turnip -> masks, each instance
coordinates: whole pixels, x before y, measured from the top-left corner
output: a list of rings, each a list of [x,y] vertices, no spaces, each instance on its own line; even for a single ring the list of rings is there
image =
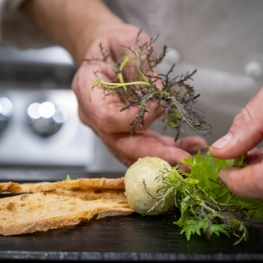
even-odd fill
[[[165,178],[166,174],[172,169],[169,163],[157,157],[150,157],[148,156],[143,158],[139,158],[135,163],[128,168],[125,174],[124,180],[125,184],[125,194],[127,198],[129,206],[133,209],[138,213],[142,215],[157,215],[162,213],[168,210],[174,203],[174,197],[172,193],[167,197],[161,200],[166,189],[166,185]]]
[[[173,206],[176,210],[170,210],[171,214],[175,211],[177,220],[173,223],[181,228],[181,233],[186,235],[188,241],[193,234],[204,234],[208,239],[213,235],[225,234],[229,237],[233,235],[239,239],[234,244],[248,239],[248,227],[262,227],[263,221],[263,202],[254,198],[242,198],[234,195],[218,178],[219,171],[226,168],[235,166],[242,167],[246,166],[245,159],[241,158],[226,160],[222,160],[212,157],[209,152],[202,154],[200,150],[195,156],[184,158],[182,162],[190,167],[190,172],[180,170],[178,166],[172,167],[164,160],[156,157],[145,157],[139,159],[127,169],[124,179],[125,187],[125,192],[129,206],[136,212],[144,216],[148,215],[151,216],[158,215],[167,211]]]

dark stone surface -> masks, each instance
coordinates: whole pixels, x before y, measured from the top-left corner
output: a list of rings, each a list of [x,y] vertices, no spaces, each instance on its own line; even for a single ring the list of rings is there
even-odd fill
[[[25,260],[62,260],[115,261],[250,261],[248,262],[263,260],[263,230],[250,229],[249,234],[249,240],[236,245],[232,244],[237,240],[233,237],[229,238],[225,236],[219,237],[215,236],[208,240],[203,236],[193,236],[188,242],[184,235],[180,235],[180,229],[172,223],[176,219],[177,211],[171,210],[165,214],[158,216],[154,216],[148,217],[135,214],[123,217],[110,217],[98,220],[95,218],[87,222],[83,222],[76,226],[24,235],[4,237],[0,235],[0,259]]]
[[[235,237],[219,236],[212,236],[209,240],[204,236],[192,236],[188,242],[184,235],[180,235],[181,229],[172,223],[178,218],[178,210],[172,209],[166,213],[158,216],[141,216],[135,213],[131,215],[122,217],[110,217],[97,220],[95,217],[89,221],[83,222],[76,226],[17,236],[10,236],[8,237],[0,236],[0,260],[17,260],[22,261],[37,260],[60,261],[88,261],[92,262],[107,261],[185,261],[245,261],[249,262],[258,261],[263,261],[263,229],[249,229],[249,241],[244,241],[237,245],[233,245],[237,239]],[[76,177],[114,177],[114,174],[87,174],[80,172],[75,173]]]

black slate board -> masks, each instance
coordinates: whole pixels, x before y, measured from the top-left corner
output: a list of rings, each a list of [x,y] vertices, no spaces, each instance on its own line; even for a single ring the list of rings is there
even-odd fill
[[[173,224],[178,214],[174,209],[160,216],[141,216],[135,213],[131,215],[122,217],[110,217],[98,220],[95,218],[89,221],[81,223],[77,226],[18,236],[0,237],[0,260],[40,260],[73,261],[77,260],[84,261],[155,261],[251,261],[263,261],[263,229],[249,229],[249,240],[236,245],[232,245],[237,239],[233,237],[229,238],[223,235],[219,237],[213,236],[209,240],[202,236],[193,236],[188,242],[184,235],[180,235],[180,228]]]

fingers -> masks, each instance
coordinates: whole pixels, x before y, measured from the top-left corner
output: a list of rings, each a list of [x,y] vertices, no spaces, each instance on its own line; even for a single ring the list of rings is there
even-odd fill
[[[261,161],[248,166],[244,168],[239,168],[233,167],[221,170],[219,174],[219,177],[221,180],[231,192],[237,196],[242,197],[258,198],[263,200],[263,163],[261,157]]]
[[[79,69],[73,81],[72,88],[78,98],[79,108],[79,115],[82,122],[91,127],[96,131],[100,131],[103,133],[107,133],[130,132],[132,128],[132,124],[136,119],[135,130],[136,132],[145,130],[159,117],[164,113],[164,109],[158,106],[156,102],[149,100],[146,105],[144,115],[141,119],[136,116],[139,114],[139,106],[137,105],[121,111],[126,105],[120,100],[118,95],[112,90],[106,91],[98,86],[92,89],[94,82],[99,79],[100,80],[112,84],[112,80],[116,80],[117,74],[114,72],[113,67],[117,60],[124,51],[130,54],[129,48],[134,46],[135,39],[138,33],[138,29],[134,27],[126,27],[119,30],[130,30],[130,34],[124,34],[125,38],[120,36],[120,31],[111,32],[111,37],[108,36],[95,41],[91,46],[85,57],[88,61],[84,62]],[[107,63],[102,60],[101,48],[100,43],[103,43],[103,48],[104,54],[108,54]],[[148,36],[143,33],[140,36],[140,42],[150,41]],[[132,70],[130,66],[125,72]]]
[[[263,117],[262,112],[263,108],[262,104],[263,98],[263,87],[259,92],[246,106],[235,118],[231,127],[228,133],[213,144],[210,148],[210,153],[214,156],[218,158],[226,159],[235,158],[245,153],[250,150],[263,140]]]
[[[130,132],[132,123],[135,119],[138,113],[139,107],[137,106],[121,111],[121,109],[126,106],[120,101],[118,96],[113,91],[105,92],[102,88],[98,87],[92,88],[93,83],[96,79],[96,75],[101,80],[109,82],[110,81],[108,77],[111,73],[111,67],[105,63],[99,62],[94,63],[84,63],[79,69],[73,81],[72,88],[78,98],[79,108],[79,114],[81,121],[87,125],[94,125],[91,127],[106,133]],[[159,107],[155,101],[149,101],[146,105],[146,111],[144,114],[143,125],[138,124],[136,127],[136,131],[142,131],[147,129],[151,124],[154,121],[163,114],[163,108]],[[94,72],[97,72],[95,77]]]
[[[201,139],[199,140],[195,137],[190,137],[187,139],[182,140],[175,143],[171,137],[163,136],[152,131],[147,131],[140,133],[135,134],[132,138],[129,133],[120,133],[116,134],[100,135],[113,154],[127,166],[129,166],[140,158],[147,156],[153,156],[161,158],[167,161],[173,166],[178,165],[182,160],[190,155],[188,151],[192,151],[198,149],[204,149],[205,145],[205,141]],[[180,148],[183,144],[184,148]]]
[[[263,154],[262,149],[255,148],[247,153],[246,161],[249,165],[244,168],[233,167],[221,170],[219,174],[219,177],[221,180],[233,194],[242,197],[259,198],[263,200],[263,175],[262,171],[263,165]]]
[[[139,112],[139,107],[137,106],[121,111],[121,110],[125,105],[120,102],[117,97],[113,98],[106,97],[104,99],[105,105],[103,109],[97,109],[97,125],[99,129],[106,133],[130,132],[133,127],[136,127],[135,132],[143,131],[149,128],[152,123],[163,113],[163,109],[159,107],[155,102],[148,102],[146,106],[147,112],[144,113],[143,121],[141,124],[140,120],[134,124],[133,123],[138,117]]]
[[[162,135],[154,131],[150,130],[147,131],[147,136],[150,136],[156,138],[156,139],[161,141],[164,145],[176,147],[188,152],[191,154],[196,154],[200,149],[200,151],[204,151],[208,149],[207,147],[207,143],[205,139],[199,136],[190,136],[186,138],[181,138],[176,141],[175,143],[174,138],[174,137]]]
[[[261,161],[262,159],[263,153],[262,149],[255,148],[253,149],[247,153],[245,161],[250,165],[252,165]]]

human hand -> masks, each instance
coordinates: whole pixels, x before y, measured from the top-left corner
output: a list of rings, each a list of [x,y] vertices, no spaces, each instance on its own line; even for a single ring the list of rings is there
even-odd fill
[[[116,78],[115,72],[111,69],[122,53],[126,47],[132,47],[138,33],[139,29],[133,26],[122,24],[106,31],[101,30],[89,47],[84,59],[92,59],[88,62],[83,62],[79,68],[75,76],[72,84],[72,88],[77,97],[79,106],[79,115],[82,122],[93,129],[95,133],[99,136],[114,156],[127,166],[129,166],[141,157],[148,156],[154,156],[159,157],[167,161],[172,165],[177,165],[183,159],[199,150],[206,150],[206,142],[203,138],[196,136],[180,139],[174,142],[174,138],[162,135],[149,129],[150,124],[163,114],[163,110],[154,102],[147,102],[147,108],[148,112],[145,115],[143,126],[138,126],[133,137],[130,136],[131,123],[137,114],[137,107],[133,107],[128,110],[120,112],[123,105],[117,96],[105,96],[103,90],[98,88],[92,90],[92,85],[95,80],[95,72],[100,79],[107,81],[111,81]],[[104,49],[110,53],[106,63],[95,58],[101,58],[101,51],[99,47],[101,42]],[[144,43],[150,40],[148,36],[143,33],[140,36],[141,43]]]
[[[94,131],[108,147],[111,152],[122,162],[128,166],[134,162],[139,158],[147,155],[160,157],[166,160],[172,165],[178,164],[182,159],[199,150],[206,150],[206,143],[204,139],[200,137],[192,137],[185,139],[179,139],[176,143],[172,137],[164,136],[149,130],[151,123],[164,113],[155,103],[151,102],[147,103],[147,109],[150,113],[146,113],[143,127],[138,127],[134,136],[130,137],[130,124],[138,113],[135,107],[123,112],[119,112],[123,105],[116,96],[109,96],[105,97],[102,90],[98,88],[91,92],[93,82],[95,78],[94,72],[97,72],[99,78],[107,81],[112,81],[116,76],[112,69],[118,58],[125,48],[133,45],[139,30],[138,28],[125,24],[122,20],[109,10],[103,1],[80,0],[76,1],[66,0],[58,0],[54,1],[50,0],[37,0],[33,1],[24,1],[20,7],[21,12],[46,36],[55,43],[65,48],[71,55],[75,65],[79,68],[72,83],[72,88],[76,95],[79,106],[79,115],[82,122],[92,128]],[[106,63],[98,60],[93,60],[89,62],[83,62],[83,59],[101,58],[100,43],[102,44],[104,49],[110,53]],[[149,41],[149,37],[142,33],[140,37],[143,43]],[[91,102],[89,98],[91,95]]]
[[[263,139],[263,118],[262,114],[263,106],[262,102],[263,100],[263,88],[260,90],[235,118],[231,127],[226,135],[213,144],[210,148],[210,153],[215,157],[223,159],[229,159],[238,157],[243,154],[247,154],[246,161],[248,162],[248,166],[242,168],[230,167],[219,172],[219,177],[235,195],[243,197],[251,197],[263,199],[263,156],[262,149],[255,148]]]

